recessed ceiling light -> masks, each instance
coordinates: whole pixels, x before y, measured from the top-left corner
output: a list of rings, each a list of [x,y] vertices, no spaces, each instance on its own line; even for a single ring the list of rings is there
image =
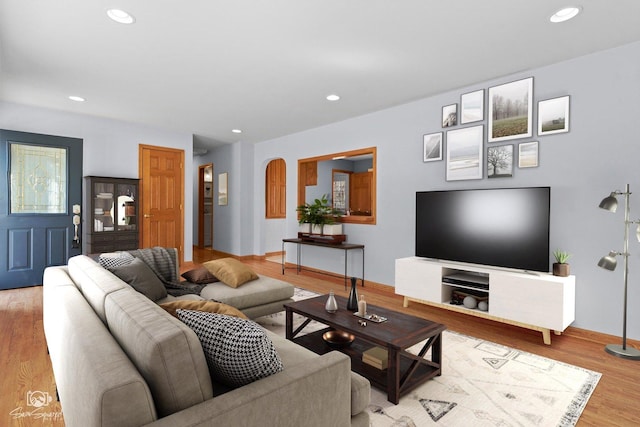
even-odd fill
[[[570,7],[566,7],[559,10],[555,13],[549,18],[552,23],[557,23],[564,22],[573,18],[578,15],[581,11],[581,7],[576,7],[572,6]]]
[[[118,9],[108,9],[107,12],[108,17],[117,22],[123,24],[132,24],[135,22],[135,18],[131,15],[125,11]]]
[[[232,132],[238,134],[242,133],[242,130],[238,129],[232,129]]]
[[[326,99],[329,101],[336,101],[340,99],[340,96],[336,94],[331,94],[326,97]]]
[[[85,100],[85,98],[78,96],[76,96],[72,95],[67,98],[73,101],[80,102],[84,102]]]

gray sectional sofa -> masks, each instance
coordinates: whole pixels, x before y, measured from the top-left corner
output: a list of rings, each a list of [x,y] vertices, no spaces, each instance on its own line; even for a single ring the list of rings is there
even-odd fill
[[[192,330],[90,258],[82,255],[70,259],[67,266],[46,268],[44,276],[43,305],[44,329],[66,426],[110,426],[119,427],[149,425],[162,426],[369,426],[369,416],[366,410],[370,399],[370,384],[366,379],[350,371],[350,359],[337,351],[320,356],[266,330],[284,366],[281,372],[229,391],[211,378],[200,342]]]

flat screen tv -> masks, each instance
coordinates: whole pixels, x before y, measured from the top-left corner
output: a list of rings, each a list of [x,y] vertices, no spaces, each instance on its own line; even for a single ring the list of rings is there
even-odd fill
[[[540,272],[549,272],[550,187],[530,187],[522,188],[488,189],[416,192],[416,228],[415,255],[421,257]]]

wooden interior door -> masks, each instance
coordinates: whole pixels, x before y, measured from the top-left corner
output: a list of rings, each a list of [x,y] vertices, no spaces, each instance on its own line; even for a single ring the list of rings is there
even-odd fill
[[[141,183],[141,203],[142,223],[140,239],[140,247],[147,248],[156,246],[177,248],[179,255],[179,262],[183,263],[184,227],[184,150],[144,145],[139,145],[139,164]]]
[[[371,189],[372,183],[372,172],[361,172],[359,173],[354,173],[350,175],[350,184],[349,205],[350,209],[355,211],[358,213],[371,215],[372,209]]]

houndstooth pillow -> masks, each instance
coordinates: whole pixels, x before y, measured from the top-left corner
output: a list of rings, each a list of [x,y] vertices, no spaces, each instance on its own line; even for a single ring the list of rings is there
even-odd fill
[[[192,329],[198,337],[202,345],[211,375],[214,379],[233,387],[237,387],[245,385],[283,370],[283,366],[273,344],[264,331],[258,324],[250,320],[213,313],[177,309],[178,318]]]
[[[124,252],[103,253],[99,255],[98,260],[99,264],[104,268],[108,270],[118,267],[128,265],[135,259],[130,253],[122,251]]]

